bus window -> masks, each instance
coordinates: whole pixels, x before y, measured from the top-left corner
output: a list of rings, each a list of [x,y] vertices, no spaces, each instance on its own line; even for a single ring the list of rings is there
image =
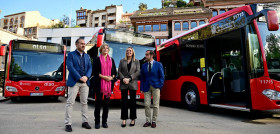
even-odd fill
[[[248,33],[248,43],[247,41],[249,48],[249,64],[250,68],[249,73],[250,71],[252,75],[250,76],[253,78],[255,78],[263,76],[264,72],[263,61],[262,59],[260,46],[259,44],[257,35],[252,25],[248,25],[246,28]]]
[[[204,80],[206,75],[203,69],[205,68],[203,67],[201,67],[200,60],[202,58],[204,58],[204,47],[203,42],[200,42],[196,43],[184,43],[180,49],[180,53],[182,58],[182,75],[188,75],[195,76],[199,77]]]
[[[165,74],[165,78],[169,80],[174,79],[176,79],[180,76],[181,72],[181,65],[180,58],[181,60],[178,49],[176,45],[173,45],[173,46],[166,49],[162,51],[162,53],[160,55],[161,59],[165,59],[161,61],[161,62],[164,68]]]

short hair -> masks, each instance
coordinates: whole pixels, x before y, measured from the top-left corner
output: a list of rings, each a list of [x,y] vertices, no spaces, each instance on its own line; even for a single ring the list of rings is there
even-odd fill
[[[103,46],[102,44],[99,50],[100,54],[102,53],[102,49],[104,49],[106,45],[107,46],[108,46],[110,52],[110,48],[109,45],[104,43]]]
[[[75,44],[78,44],[80,40],[85,40],[81,38],[78,38],[75,42]]]
[[[132,56],[132,60],[135,61],[135,52],[133,48],[131,47],[129,47],[125,50],[130,49],[131,49],[133,54]],[[127,60],[127,57],[125,53],[125,60]]]
[[[155,54],[153,50],[148,50],[145,52],[150,52],[148,53],[154,57],[155,57]]]

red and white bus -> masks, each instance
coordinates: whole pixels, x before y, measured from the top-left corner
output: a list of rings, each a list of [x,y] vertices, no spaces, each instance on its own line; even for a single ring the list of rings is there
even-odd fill
[[[119,67],[119,63],[121,59],[125,57],[127,47],[131,47],[134,49],[135,53],[135,58],[139,60],[141,65],[140,66],[144,63],[145,55],[146,50],[155,50],[155,41],[154,37],[150,35],[133,32],[119,29],[119,30],[115,29],[101,28],[93,37],[87,44],[87,48],[85,49],[89,49],[86,54],[89,54],[92,60],[93,59],[101,54],[99,52],[98,50],[100,46],[104,43],[108,44],[110,48],[110,50],[109,54],[114,60],[117,68]],[[121,100],[121,92],[119,88],[120,84],[119,80],[118,79],[115,83],[112,93],[111,98],[109,99],[116,100]],[[144,99],[144,95],[140,93],[140,78],[139,76],[138,88],[139,88],[136,93],[136,99]],[[94,90],[91,86],[89,96],[90,100],[95,98]]]
[[[162,62],[165,72],[165,82],[161,94],[161,99],[174,101],[183,102],[189,110],[197,110],[200,105],[208,105],[214,107],[245,111],[280,111],[280,32],[279,27],[280,3],[272,3],[270,4],[258,4],[248,5],[234,9],[210,19],[209,23],[199,26],[184,33],[168,40],[157,46],[157,60]]]
[[[66,47],[63,45],[56,44],[44,42],[21,40],[11,40],[8,46],[1,46],[1,51],[0,55],[3,56],[5,55],[5,74],[3,88],[3,93],[4,97],[11,97],[11,101],[16,101],[18,96],[51,96],[56,99],[60,96],[64,96],[65,94],[66,83],[65,76],[65,65]]]

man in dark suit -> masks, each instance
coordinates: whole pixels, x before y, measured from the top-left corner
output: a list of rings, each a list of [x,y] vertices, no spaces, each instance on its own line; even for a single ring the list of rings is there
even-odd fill
[[[147,63],[146,63],[142,65],[141,74],[141,79],[140,84],[141,82],[140,89],[141,87],[141,92],[144,92],[145,112],[146,118],[146,122],[143,126],[143,127],[147,127],[152,126],[150,127],[155,128],[159,109],[160,92],[162,87],[163,87],[164,81],[164,72],[163,67],[161,63],[154,60],[155,53],[151,50],[147,50],[145,56]],[[153,115],[151,118],[151,107],[150,109],[151,103],[151,96],[153,96]],[[152,120],[152,124],[151,122]]]
[[[88,121],[88,113],[87,115],[88,109],[87,102],[89,90],[90,81],[88,80],[91,76],[92,72],[92,66],[91,61],[89,55],[84,52],[85,48],[85,41],[82,39],[77,39],[75,43],[77,48],[76,50],[69,53],[68,54],[67,60],[66,62],[69,73],[67,82],[68,90],[68,98],[66,102],[65,124],[65,131],[70,132],[72,131],[71,123],[72,125],[71,117],[72,107],[75,102],[76,97],[78,92],[80,93],[80,101],[82,105],[82,111],[81,109],[82,115],[82,127],[87,129],[91,129],[91,126],[89,126]]]

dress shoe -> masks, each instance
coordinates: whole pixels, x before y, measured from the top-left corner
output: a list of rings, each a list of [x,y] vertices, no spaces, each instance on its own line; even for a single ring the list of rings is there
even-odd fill
[[[68,132],[72,132],[72,128],[71,125],[66,125],[65,127],[65,131]]]
[[[134,124],[130,123],[130,127],[131,127],[135,126],[135,121],[136,120],[132,120],[131,123],[133,121],[134,123],[132,123]]]
[[[102,126],[104,128],[108,128],[108,124],[107,123],[103,123]]]
[[[150,122],[146,122],[143,126],[143,127],[147,127],[151,126],[151,123]]]
[[[89,122],[84,122],[83,124],[82,122],[82,127],[87,129],[91,129],[91,126],[87,123]]]
[[[100,124],[95,124],[95,129],[100,129]]]
[[[126,127],[126,124],[122,124],[121,126],[122,128]]]
[[[156,128],[156,123],[154,122],[152,122],[151,126],[152,128]]]

